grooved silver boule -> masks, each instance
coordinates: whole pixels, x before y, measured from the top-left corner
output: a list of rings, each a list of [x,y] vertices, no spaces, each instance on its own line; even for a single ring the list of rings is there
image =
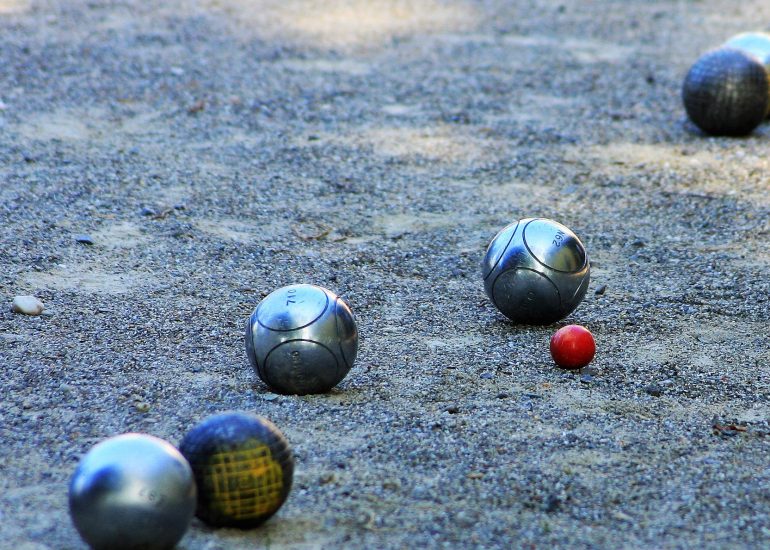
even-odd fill
[[[107,439],[96,445],[83,457],[70,480],[69,491],[69,508],[74,525],[84,541],[96,550],[161,550],[173,548],[183,536],[190,524],[196,505],[196,487],[190,465],[177,449],[164,440],[145,434],[129,433]]]
[[[246,329],[246,350],[251,364],[258,376],[273,390],[279,393],[301,395],[327,392],[345,377],[354,363],[358,346],[358,332],[353,315],[346,303],[334,293],[320,286],[301,284],[283,287],[272,292],[262,300],[249,318]]]
[[[513,322],[523,324],[549,324],[568,316],[579,304],[585,295],[590,279],[590,265],[584,246],[572,231],[560,223],[544,218],[527,218],[506,226],[491,240],[482,264],[485,291],[497,308]]]

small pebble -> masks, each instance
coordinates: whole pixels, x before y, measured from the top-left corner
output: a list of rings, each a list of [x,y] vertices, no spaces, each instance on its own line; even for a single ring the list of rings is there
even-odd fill
[[[601,285],[601,286],[595,290],[595,295],[599,296],[604,295],[607,289],[607,285]]]
[[[474,526],[477,522],[477,520],[464,510],[457,513],[454,519],[457,524],[458,525],[463,528],[470,528]]]
[[[546,513],[552,513],[558,510],[562,501],[554,495],[549,495],[546,500],[544,504],[543,509]]]
[[[542,399],[543,397],[542,395],[534,393],[524,393],[523,396],[532,399]]]
[[[80,234],[75,236],[75,240],[76,242],[88,245],[92,245],[95,243],[94,242],[90,236],[86,234]]]
[[[644,392],[650,395],[655,397],[659,397],[661,396],[663,391],[661,387],[656,385],[649,385],[644,388]]]
[[[633,517],[632,517],[627,514],[623,512],[618,510],[615,510],[611,512],[611,514],[614,518],[619,520],[621,521],[632,522],[634,521]]]
[[[589,374],[582,374],[580,378],[580,382],[584,384],[589,384],[593,382],[593,378],[594,377]]]
[[[40,300],[33,296],[29,295],[19,296],[14,297],[12,305],[12,311],[16,313],[22,313],[28,315],[35,316],[39,315],[43,312],[44,306]]]

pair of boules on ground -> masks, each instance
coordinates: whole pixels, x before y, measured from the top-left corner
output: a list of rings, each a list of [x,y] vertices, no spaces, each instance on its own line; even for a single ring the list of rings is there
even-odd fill
[[[227,412],[210,416],[191,429],[182,440],[178,449],[162,439],[147,434],[129,433],[109,438],[96,445],[83,457],[70,480],[69,491],[69,508],[74,525],[85,542],[94,550],[164,550],[173,548],[185,534],[194,515],[212,527],[233,527],[246,529],[258,526],[274,514],[286,500],[292,485],[294,460],[288,443],[277,427],[267,420],[251,413]]]
[[[276,393],[300,395],[327,392],[344,378],[350,370],[356,357],[358,346],[358,330],[352,313],[347,303],[333,292],[319,286],[303,284],[279,288],[264,298],[248,320],[245,339],[247,355],[255,372]],[[553,220],[542,218],[526,218],[506,226],[491,240],[482,264],[482,271],[486,293],[498,309],[514,323],[547,325],[562,319],[571,313],[584,298],[590,279],[590,265],[584,245],[569,228]],[[590,362],[593,352],[587,357],[585,343],[578,347],[583,351],[580,360],[565,342],[574,340],[560,336],[551,347],[562,352],[554,356],[556,363],[563,368],[579,368]]]

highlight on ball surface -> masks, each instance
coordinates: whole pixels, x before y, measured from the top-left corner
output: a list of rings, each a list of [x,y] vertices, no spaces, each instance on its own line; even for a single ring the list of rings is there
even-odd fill
[[[278,393],[299,395],[323,393],[328,391],[340,382],[352,368],[358,349],[358,331],[353,314],[346,302],[330,290],[315,285],[299,284],[282,287],[272,292],[259,303],[246,324],[245,345],[248,358],[256,374],[272,390]]]
[[[140,548],[150,550],[163,550],[174,547],[184,535],[193,517],[196,503],[196,487],[191,468],[187,461],[173,445],[157,437],[139,433],[127,433],[106,439],[93,447],[80,461],[70,480],[69,489],[69,510],[77,531],[90,547],[97,550],[116,550]]]
[[[585,247],[576,235],[567,227],[553,220],[542,218],[527,218],[506,226],[490,241],[482,266],[485,290],[490,299],[503,314],[515,323],[547,325],[566,317],[579,305],[586,293],[590,279],[590,264]]]
[[[588,329],[579,325],[568,325],[561,328],[554,333],[550,340],[550,351],[553,359],[558,366],[565,369],[579,369],[585,367],[593,360],[596,350],[594,337]]]
[[[216,414],[208,417],[192,428],[185,436],[180,444],[180,450],[190,463],[198,488],[196,515],[203,521],[215,527],[253,528],[261,524],[278,511],[288,496],[292,485],[294,464],[293,454],[287,440],[273,423],[252,413],[234,411]]]

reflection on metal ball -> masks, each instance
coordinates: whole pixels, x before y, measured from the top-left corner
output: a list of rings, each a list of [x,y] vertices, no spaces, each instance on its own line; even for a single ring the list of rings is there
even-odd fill
[[[69,508],[74,525],[86,543],[96,550],[115,550],[132,549],[161,550],[173,548],[186,532],[194,513],[196,501],[196,488],[191,468],[179,451],[164,440],[145,434],[129,433],[110,438],[96,445],[83,457],[70,480],[69,491]]]
[[[258,376],[273,390],[279,393],[301,395],[327,392],[344,378],[352,367],[358,349],[358,332],[354,318],[347,304],[333,292],[315,285],[301,284],[283,287],[272,292],[262,300],[248,320],[246,332],[246,348],[249,359]]]
[[[197,516],[212,526],[246,528],[256,527],[273,515],[282,505],[288,496],[292,483],[294,462],[292,452],[288,442],[278,428],[268,420],[254,414],[236,411],[216,414],[205,419],[190,430],[180,444],[180,451],[188,460],[192,468],[198,488]]]
[[[482,264],[482,271],[486,293],[499,310],[516,324],[549,324],[568,316],[579,304],[585,295],[590,280],[590,266],[585,248],[576,235],[565,226],[549,219],[539,218],[527,218],[506,226],[491,241]]]
[[[770,85],[767,71],[762,63],[754,56],[738,49],[728,48],[721,48],[706,53],[697,60],[688,71],[682,87],[682,99],[688,116],[700,129],[709,134],[715,135],[738,136],[747,135],[762,122],[770,105]]]

